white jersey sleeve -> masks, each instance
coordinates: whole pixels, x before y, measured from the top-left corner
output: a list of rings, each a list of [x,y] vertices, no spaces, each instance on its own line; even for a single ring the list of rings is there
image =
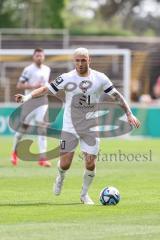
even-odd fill
[[[115,89],[112,82],[110,80],[105,74],[102,74],[103,87],[104,93],[109,94],[107,95],[111,95],[115,90]]]
[[[19,79],[19,82],[25,82],[29,81],[30,77],[30,72],[28,67],[25,67],[27,68],[23,68],[25,69],[23,70],[21,75]]]
[[[54,94],[56,94],[59,90],[63,90],[65,87],[67,80],[66,76],[64,76],[68,74],[63,74],[59,76],[57,78],[51,82],[46,84],[47,88],[48,86],[49,91],[53,93]]]

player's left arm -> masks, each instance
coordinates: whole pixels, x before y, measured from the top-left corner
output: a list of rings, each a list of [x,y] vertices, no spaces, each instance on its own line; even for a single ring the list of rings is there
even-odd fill
[[[120,92],[118,91],[114,88],[109,95],[110,95],[112,99],[120,105],[126,114],[128,121],[130,124],[137,128],[140,126],[140,122],[133,114],[127,102]]]

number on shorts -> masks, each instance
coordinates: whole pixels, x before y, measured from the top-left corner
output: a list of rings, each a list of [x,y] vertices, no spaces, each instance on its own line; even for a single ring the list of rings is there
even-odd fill
[[[65,142],[67,141],[63,140],[61,142],[61,149],[65,149]]]

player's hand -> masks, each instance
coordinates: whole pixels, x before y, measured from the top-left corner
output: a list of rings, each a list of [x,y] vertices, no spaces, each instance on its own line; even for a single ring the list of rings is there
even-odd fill
[[[127,116],[129,124],[137,128],[141,127],[140,126],[140,121],[132,114],[131,114]]]
[[[24,95],[20,94],[16,94],[15,97],[15,101],[19,103],[23,103],[31,99],[32,98],[32,94]]]
[[[21,94],[17,94],[13,97],[15,97],[15,101],[18,103],[23,103],[24,102],[24,98],[25,96]]]

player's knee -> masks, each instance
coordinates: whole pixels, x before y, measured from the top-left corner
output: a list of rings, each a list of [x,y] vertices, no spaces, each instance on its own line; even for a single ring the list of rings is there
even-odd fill
[[[91,170],[89,171],[93,171],[95,169],[96,165],[95,159],[94,158],[88,159],[87,157],[86,162],[86,169]]]
[[[70,168],[74,154],[75,153],[65,153],[67,154],[63,154],[61,155],[59,163],[61,169],[62,168],[64,170],[68,170]]]
[[[91,163],[93,164],[86,164],[86,169],[92,171],[94,170],[96,166],[95,163]]]
[[[63,163],[61,164],[60,165],[61,169],[66,170],[68,170],[70,168],[70,164],[68,163],[64,163],[66,164]]]
[[[86,154],[85,157],[86,168],[90,170],[90,168],[94,170],[96,165],[96,156],[88,154]]]
[[[63,160],[61,161],[60,162],[60,168],[64,170],[68,170],[69,169],[71,165],[71,161],[67,160]]]

